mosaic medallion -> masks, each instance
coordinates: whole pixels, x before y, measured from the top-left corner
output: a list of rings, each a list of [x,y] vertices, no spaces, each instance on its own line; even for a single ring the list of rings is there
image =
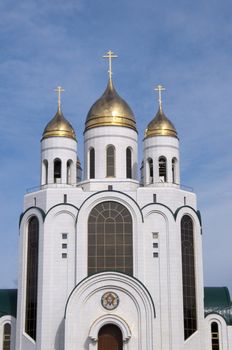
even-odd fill
[[[113,310],[118,307],[119,302],[119,298],[117,294],[113,292],[108,292],[104,293],[101,299],[101,303],[104,308],[108,310]]]

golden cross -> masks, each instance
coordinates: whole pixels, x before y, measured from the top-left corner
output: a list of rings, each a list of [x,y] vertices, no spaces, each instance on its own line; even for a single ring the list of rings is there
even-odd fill
[[[60,112],[61,106],[61,93],[65,91],[61,86],[57,86],[57,88],[53,91],[57,92],[58,98],[58,109]]]
[[[110,81],[112,78],[112,58],[116,58],[119,57],[110,50],[104,55],[103,54],[103,58],[108,58],[109,60],[109,70],[108,70]]]
[[[158,97],[160,110],[162,111],[162,91],[165,91],[165,88],[161,85],[160,84],[153,90],[158,91]]]

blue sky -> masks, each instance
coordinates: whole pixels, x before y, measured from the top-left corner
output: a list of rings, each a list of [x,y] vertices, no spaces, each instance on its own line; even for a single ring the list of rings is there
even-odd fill
[[[38,185],[40,176],[40,138],[46,124],[56,112],[57,98],[53,90],[60,83],[66,90],[62,97],[63,113],[75,128],[78,139],[78,152],[82,161],[84,121],[90,106],[102,93],[107,83],[107,63],[100,57],[111,48],[118,56],[113,65],[115,87],[122,97],[126,99],[136,115],[141,151],[143,134],[147,124],[155,114],[157,107],[157,97],[152,88],[161,82],[166,88],[163,98],[164,111],[177,128],[181,144],[181,184],[193,187],[198,196],[198,204],[203,220],[204,275],[206,285],[217,286],[228,285],[232,293],[231,251],[232,241],[231,225],[229,219],[232,212],[232,157],[231,153],[232,129],[232,28],[231,24],[232,6],[231,1],[200,0],[193,1],[149,0],[65,0],[7,0],[0,3],[0,156],[1,163],[0,174],[0,209],[1,213],[0,246],[0,288],[13,287],[17,284],[18,222],[26,189]]]

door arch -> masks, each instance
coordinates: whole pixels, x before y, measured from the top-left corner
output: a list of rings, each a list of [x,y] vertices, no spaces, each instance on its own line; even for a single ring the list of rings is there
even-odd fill
[[[98,337],[98,350],[123,350],[123,346],[122,333],[120,329],[116,325],[112,324],[106,324],[99,330]]]

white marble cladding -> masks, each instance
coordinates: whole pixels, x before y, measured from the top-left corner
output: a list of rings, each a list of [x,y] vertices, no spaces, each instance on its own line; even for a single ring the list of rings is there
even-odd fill
[[[105,127],[97,127],[86,131],[84,135],[84,180],[88,180],[90,178],[89,163],[89,152],[92,147],[95,151],[95,179],[102,179],[111,181],[111,179],[106,177],[106,150],[108,146],[112,145],[115,149],[115,176],[113,179],[114,181],[126,179],[126,150],[129,146],[132,152],[132,179],[137,180],[138,176],[137,171],[138,171],[137,136],[137,132],[134,130],[126,127],[112,126]]]
[[[154,137],[149,137],[144,139],[144,157],[143,178],[143,182],[145,186],[149,185],[156,186],[161,184],[165,181],[159,176],[159,161],[160,157],[164,157],[166,160],[166,184],[173,185],[180,185],[180,176],[179,141],[176,137],[162,136],[156,136]],[[152,160],[153,164],[153,177],[150,176],[149,165],[149,160]],[[175,164],[172,162],[175,161]]]
[[[41,185],[45,185],[49,186],[63,184],[76,185],[76,179],[77,147],[77,142],[71,138],[61,137],[50,137],[42,140],[41,143]],[[54,164],[56,160],[61,160],[61,172],[60,177],[55,178],[54,169]]]

